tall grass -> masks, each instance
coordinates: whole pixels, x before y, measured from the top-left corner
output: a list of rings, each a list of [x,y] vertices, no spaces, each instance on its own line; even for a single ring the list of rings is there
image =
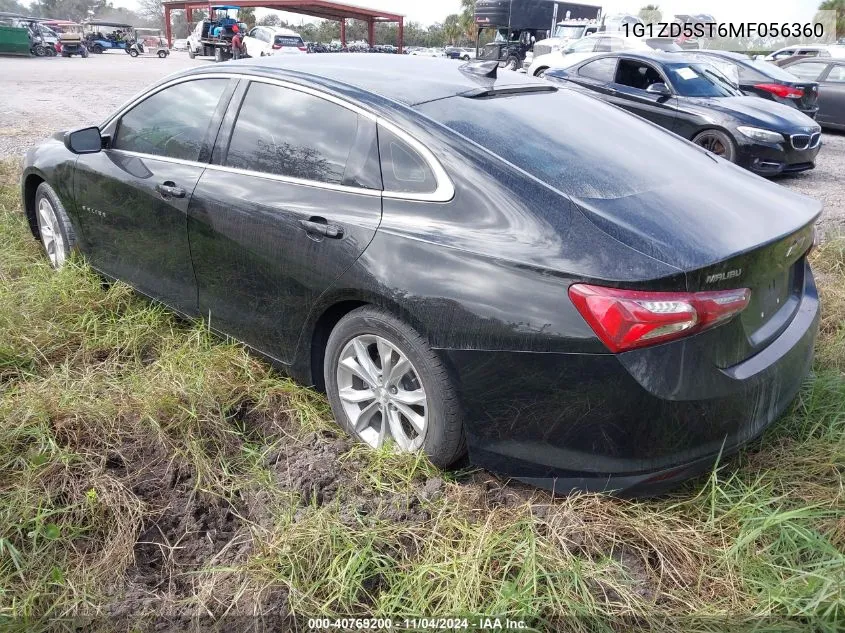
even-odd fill
[[[814,373],[787,414],[759,441],[708,475],[658,500],[627,501],[596,494],[557,498],[480,473],[441,473],[423,459],[356,447],[334,428],[324,398],[283,378],[235,344],[214,338],[202,324],[183,321],[119,283],[107,286],[78,258],[57,274],[50,270],[20,215],[15,167],[4,163],[0,175],[0,624],[25,621],[31,631],[56,616],[119,616],[140,621],[155,614],[193,618],[274,613],[295,620],[309,616],[494,616],[523,619],[537,630],[614,630],[636,626],[664,630],[787,629],[836,631],[845,626],[845,350],[845,241],[828,241],[814,256],[825,310]]]

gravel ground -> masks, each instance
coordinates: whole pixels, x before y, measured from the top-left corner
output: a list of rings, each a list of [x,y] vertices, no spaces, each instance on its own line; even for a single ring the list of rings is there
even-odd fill
[[[185,52],[175,53],[163,60],[156,58],[133,59],[124,53],[113,52],[87,58],[0,58],[0,77],[4,78],[2,100],[0,104],[0,159],[23,154],[31,144],[57,130],[87,124],[98,124],[120,105],[148,85],[167,75],[192,66],[210,63],[210,60],[190,60]],[[815,170],[778,179],[781,185],[821,200],[825,207],[820,224],[824,234],[845,233],[845,134],[834,132],[823,134],[823,146]]]

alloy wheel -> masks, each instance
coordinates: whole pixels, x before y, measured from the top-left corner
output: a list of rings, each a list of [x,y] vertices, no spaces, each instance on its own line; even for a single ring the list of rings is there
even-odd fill
[[[53,207],[47,198],[42,198],[39,202],[37,211],[38,215],[38,222],[41,240],[50,261],[54,268],[58,268],[62,266],[67,256],[64,240],[59,232],[57,216]]]
[[[336,372],[340,400],[351,426],[362,440],[371,446],[379,448],[390,438],[401,451],[416,451],[422,447],[428,426],[429,407],[426,394],[418,373],[407,356],[392,343],[378,335],[364,334],[355,337],[346,344],[340,355]]]
[[[720,134],[709,132],[704,132],[696,137],[694,142],[706,150],[716,155],[732,161],[732,150],[724,142]]]

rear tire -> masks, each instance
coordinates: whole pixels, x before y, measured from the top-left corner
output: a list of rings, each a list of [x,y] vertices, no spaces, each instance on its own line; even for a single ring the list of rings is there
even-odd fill
[[[157,53],[158,57],[163,59],[167,57],[168,53],[167,52],[162,50]]]
[[[735,162],[737,153],[736,150],[736,145],[732,138],[726,133],[715,129],[708,129],[700,132],[692,138],[692,142],[710,152],[731,162]]]
[[[52,267],[59,270],[76,247],[76,236],[64,207],[54,190],[48,183],[42,182],[36,190],[35,205],[35,214],[40,240]]]
[[[190,48],[189,47],[188,52],[189,59],[195,59],[196,55],[193,49],[194,48]]]
[[[139,51],[134,48],[132,48],[128,50],[129,55],[134,58],[137,58],[139,55]]]
[[[338,322],[328,338],[323,369],[328,398],[338,423],[352,436],[374,447],[391,437],[399,450],[412,452],[423,451],[436,466],[448,467],[464,454],[465,444],[461,412],[452,382],[444,365],[425,339],[413,329],[387,312],[373,306],[365,306],[350,312]],[[365,382],[354,370],[350,371],[350,364],[373,378]],[[404,371],[395,375],[383,369],[397,367],[402,363]],[[365,364],[370,366],[375,376],[367,372]],[[364,364],[357,361],[364,354]]]

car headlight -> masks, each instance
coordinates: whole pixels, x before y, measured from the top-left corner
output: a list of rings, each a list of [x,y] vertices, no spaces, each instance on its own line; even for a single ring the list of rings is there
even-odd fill
[[[753,140],[770,143],[778,143],[784,141],[784,136],[780,133],[760,128],[745,126],[738,126],[737,129],[743,135]]]

